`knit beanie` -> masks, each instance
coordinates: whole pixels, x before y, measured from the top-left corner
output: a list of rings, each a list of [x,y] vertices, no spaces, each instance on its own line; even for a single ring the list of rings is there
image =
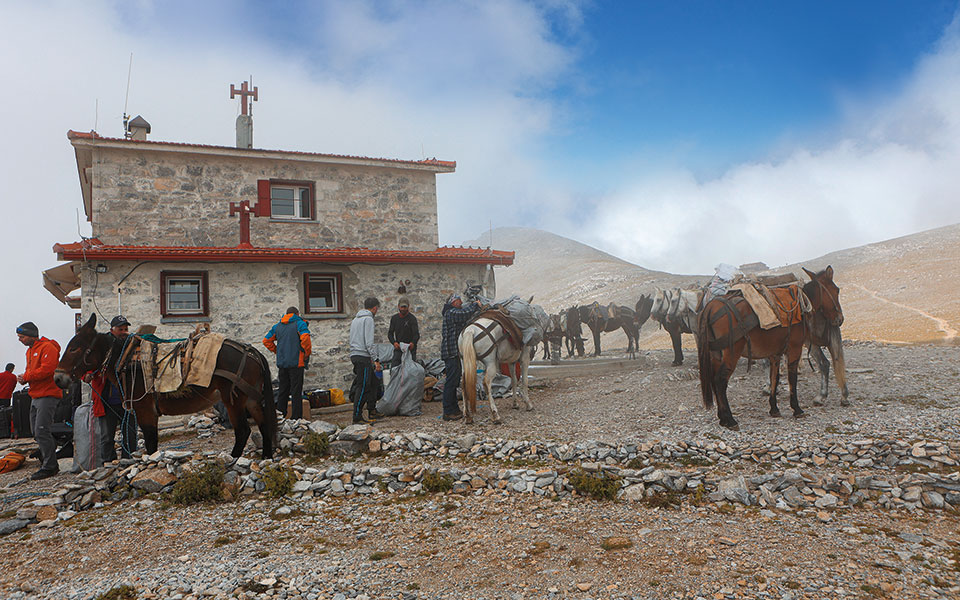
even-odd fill
[[[39,333],[38,328],[33,322],[25,322],[16,329],[16,333],[22,335],[33,337],[39,337]]]

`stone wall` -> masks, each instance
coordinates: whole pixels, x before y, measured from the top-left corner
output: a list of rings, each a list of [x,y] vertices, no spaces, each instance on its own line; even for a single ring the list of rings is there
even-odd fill
[[[435,172],[429,170],[312,162],[308,160],[278,160],[252,156],[248,158],[139,149],[135,151],[100,146],[93,149],[92,234],[108,244],[235,247],[239,242],[239,216],[229,216],[229,203],[248,199],[253,207],[257,202],[257,180],[272,179],[314,182],[317,220],[298,222],[263,217],[251,218],[251,242],[256,247],[328,248],[347,247],[400,250],[435,250],[438,245],[438,228]]]
[[[84,320],[94,313],[108,320],[121,311],[132,323],[131,332],[142,324],[158,325],[157,335],[164,338],[185,337],[201,319],[185,317],[182,323],[170,318],[160,319],[160,272],[164,270],[207,271],[209,291],[209,322],[213,331],[249,343],[266,352],[261,343],[263,337],[290,304],[303,308],[303,272],[342,273],[345,312],[335,316],[306,316],[312,337],[313,356],[305,377],[307,387],[344,387],[345,378],[353,377],[349,357],[348,334],[351,320],[367,296],[376,296],[381,302],[381,309],[375,320],[375,341],[385,342],[390,317],[396,312],[398,282],[408,280],[406,297],[410,300],[412,312],[418,317],[422,337],[418,359],[439,358],[442,303],[451,292],[463,290],[467,282],[485,282],[487,295],[496,296],[493,271],[486,265],[321,265],[221,263],[158,263],[110,262],[106,273],[95,274],[92,263],[85,265],[81,309]],[[109,326],[101,320],[97,329],[103,331]],[[118,303],[117,284],[122,279]]]

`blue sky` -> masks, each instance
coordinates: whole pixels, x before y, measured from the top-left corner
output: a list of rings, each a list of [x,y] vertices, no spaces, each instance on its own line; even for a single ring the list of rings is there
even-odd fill
[[[709,273],[717,262],[780,265],[960,221],[960,37],[956,2],[585,2],[553,0],[283,2],[59,0],[0,4],[0,80],[5,118],[0,173],[6,183],[0,237],[15,252],[5,274],[18,291],[0,296],[0,332],[32,319],[62,340],[67,338],[73,314],[40,287],[40,271],[56,264],[52,243],[74,241],[91,230],[76,218],[81,202],[74,155],[64,133],[72,129],[120,137],[130,55],[134,56],[128,111],[148,118],[156,140],[233,145],[237,102],[229,99],[228,87],[252,75],[261,95],[253,110],[257,147],[410,159],[432,157],[458,161],[457,173],[437,178],[441,244],[457,244],[477,237],[492,225],[538,227],[594,246],[645,267],[681,273]],[[0,358],[24,356],[16,341],[0,335]]]

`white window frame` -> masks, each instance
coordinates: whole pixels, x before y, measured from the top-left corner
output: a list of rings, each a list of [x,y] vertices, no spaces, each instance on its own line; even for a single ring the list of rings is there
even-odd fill
[[[277,183],[271,182],[270,187],[270,204],[271,218],[275,219],[297,221],[297,220],[308,221],[314,220],[314,215],[311,213],[316,210],[313,186],[305,184],[291,183]],[[280,189],[290,190],[294,191],[293,208],[294,215],[281,215],[277,213],[274,203],[275,200],[288,200],[274,198],[274,191]],[[302,214],[303,202],[300,198],[304,189],[309,196],[307,204],[311,214],[305,215]]]
[[[342,274],[334,273],[306,272],[304,275],[304,304],[306,313],[314,315],[321,314],[339,314],[343,312],[342,301]],[[313,309],[310,304],[310,285],[311,279],[316,280],[327,280],[331,282],[332,296],[333,306]]]

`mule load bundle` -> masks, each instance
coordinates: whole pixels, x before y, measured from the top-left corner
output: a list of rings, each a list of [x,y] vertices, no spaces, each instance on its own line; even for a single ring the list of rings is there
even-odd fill
[[[463,364],[463,381],[465,422],[472,423],[476,410],[476,381],[478,365],[482,365],[483,382],[495,424],[501,422],[491,389],[493,378],[501,364],[505,364],[510,377],[514,409],[518,407],[517,395],[522,396],[528,411],[533,409],[528,393],[527,376],[532,351],[543,339],[549,324],[549,318],[543,308],[515,295],[503,301],[493,303],[491,307],[481,312],[465,327],[457,341]],[[520,363],[519,386],[515,366]],[[491,304],[481,297],[477,298],[483,304]]]
[[[90,371],[105,376],[121,390],[127,407],[135,412],[148,453],[156,452],[158,445],[158,421],[160,415],[182,415],[203,411],[221,401],[225,406],[235,433],[232,456],[240,457],[250,434],[247,416],[252,416],[258,425],[263,439],[263,457],[271,458],[276,441],[277,419],[273,398],[269,363],[257,349],[247,344],[205,331],[198,331],[188,339],[172,343],[153,337],[151,329],[144,329],[122,341],[108,333],[98,333],[95,328],[97,315],[92,315],[67,345],[54,376],[56,383],[63,389]]]
[[[829,267],[823,271],[815,273],[805,270],[812,280],[801,287],[800,283],[777,281],[778,285],[771,287],[758,280],[741,280],[734,283],[726,294],[707,300],[698,316],[698,352],[702,396],[705,406],[711,407],[716,396],[720,425],[738,430],[738,425],[730,410],[726,393],[727,385],[741,355],[753,359],[770,358],[770,416],[780,416],[776,396],[781,356],[787,355],[790,404],[797,418],[805,413],[799,406],[796,387],[799,363],[804,345],[808,342],[811,319],[822,318],[838,327],[842,321],[838,287],[833,282],[833,269]]]

